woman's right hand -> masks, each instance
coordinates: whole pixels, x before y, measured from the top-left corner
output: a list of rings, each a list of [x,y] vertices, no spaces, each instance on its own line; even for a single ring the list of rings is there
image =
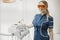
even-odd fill
[[[33,24],[32,24],[25,25],[29,28],[32,28],[33,26]]]

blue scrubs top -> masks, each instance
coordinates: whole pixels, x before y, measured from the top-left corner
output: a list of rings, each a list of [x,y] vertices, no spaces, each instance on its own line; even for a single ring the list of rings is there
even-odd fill
[[[42,15],[40,14],[36,14],[32,22],[34,27],[34,40],[49,40],[49,36],[47,30],[49,28],[53,28],[53,17],[51,16],[48,17],[48,22],[47,19],[46,14]]]

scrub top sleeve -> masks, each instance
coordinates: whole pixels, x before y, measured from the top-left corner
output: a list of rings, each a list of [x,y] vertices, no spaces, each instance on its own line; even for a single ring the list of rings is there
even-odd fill
[[[37,15],[38,15],[37,13],[34,17],[33,21],[32,22],[33,26],[37,26],[37,22],[36,24],[37,20]]]
[[[48,24],[48,28],[51,28],[49,29],[53,28],[53,17],[50,16],[48,19],[49,19]]]

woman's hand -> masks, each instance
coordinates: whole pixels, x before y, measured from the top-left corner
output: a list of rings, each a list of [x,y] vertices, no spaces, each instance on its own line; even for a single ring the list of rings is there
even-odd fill
[[[25,25],[29,28],[32,28],[33,26],[33,24],[32,24]]]

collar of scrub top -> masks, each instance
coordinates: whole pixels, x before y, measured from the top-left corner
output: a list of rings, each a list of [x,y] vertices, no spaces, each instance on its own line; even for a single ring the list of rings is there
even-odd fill
[[[42,16],[46,16],[46,13],[42,13],[44,14],[39,14]]]
[[[43,13],[43,15],[40,14],[41,18],[40,21],[44,15],[45,17],[46,15],[46,13]]]

